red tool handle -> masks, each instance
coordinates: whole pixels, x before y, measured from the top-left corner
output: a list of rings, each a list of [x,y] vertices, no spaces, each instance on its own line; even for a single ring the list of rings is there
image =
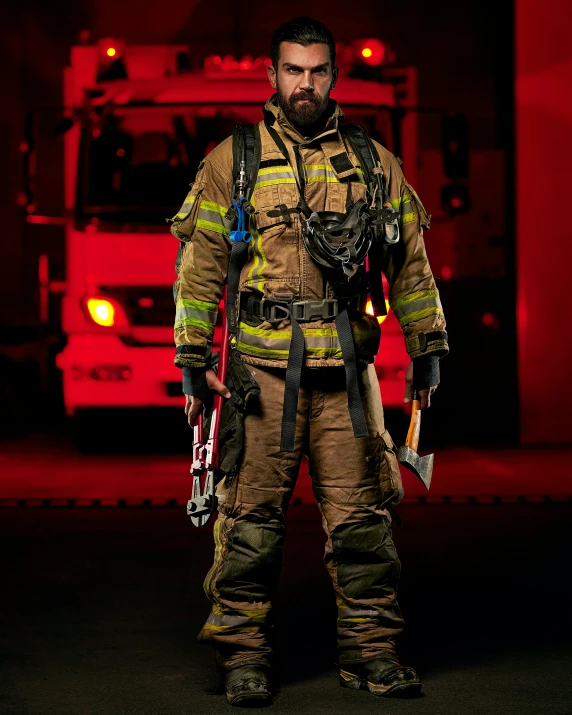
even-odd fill
[[[214,397],[213,408],[213,421],[211,426],[212,444],[212,468],[218,468],[219,450],[219,437],[223,400],[224,398],[217,392]],[[226,380],[229,353],[228,322],[226,312],[223,318],[223,322],[220,343],[217,378],[224,384]],[[226,309],[228,288],[225,284],[223,296],[223,302]]]

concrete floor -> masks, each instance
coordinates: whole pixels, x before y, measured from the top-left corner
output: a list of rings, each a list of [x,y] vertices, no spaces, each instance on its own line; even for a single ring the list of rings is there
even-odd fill
[[[400,599],[408,627],[402,646],[403,661],[416,667],[424,680],[424,698],[408,701],[377,699],[367,693],[340,689],[335,664],[335,608],[331,587],[321,562],[324,540],[316,507],[293,504],[288,519],[289,532],[280,592],[278,646],[278,689],[271,712],[316,715],[354,715],[378,712],[400,715],[570,715],[572,708],[570,573],[572,504],[402,506],[403,526],[394,533],[403,566]],[[209,651],[196,643],[196,634],[209,609],[200,585],[213,557],[211,529],[193,529],[181,508],[99,508],[5,508],[0,512],[0,546],[4,580],[0,608],[0,712],[23,715],[208,715],[232,711],[220,693]]]

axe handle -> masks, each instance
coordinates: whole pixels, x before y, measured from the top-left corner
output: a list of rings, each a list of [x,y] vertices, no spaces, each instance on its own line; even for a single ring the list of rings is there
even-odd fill
[[[421,411],[420,402],[417,398],[417,392],[413,394],[411,420],[406,440],[406,446],[417,452],[418,448],[421,422]]]

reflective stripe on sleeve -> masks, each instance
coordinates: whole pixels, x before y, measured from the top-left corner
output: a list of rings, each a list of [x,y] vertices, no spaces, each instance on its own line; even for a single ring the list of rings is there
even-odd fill
[[[200,228],[218,233],[228,238],[232,229],[232,221],[229,221],[224,218],[228,209],[213,202],[205,201],[200,202],[196,226]]]
[[[419,291],[403,297],[396,301],[391,306],[402,327],[410,323],[431,315],[443,315],[442,305],[437,290],[428,290],[426,291]]]
[[[185,199],[184,203],[181,207],[178,212],[171,220],[174,221],[179,221],[183,220],[188,216],[191,211],[196,199],[196,195],[189,193]]]
[[[176,303],[175,329],[186,326],[200,327],[209,331],[213,329],[216,324],[218,315],[218,305],[202,301],[198,301],[187,299],[181,299]]]

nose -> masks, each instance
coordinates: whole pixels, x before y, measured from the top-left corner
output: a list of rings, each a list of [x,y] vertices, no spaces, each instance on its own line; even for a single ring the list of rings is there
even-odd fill
[[[303,73],[302,79],[300,85],[300,89],[307,92],[313,92],[314,90],[313,81],[312,76],[310,71]]]

